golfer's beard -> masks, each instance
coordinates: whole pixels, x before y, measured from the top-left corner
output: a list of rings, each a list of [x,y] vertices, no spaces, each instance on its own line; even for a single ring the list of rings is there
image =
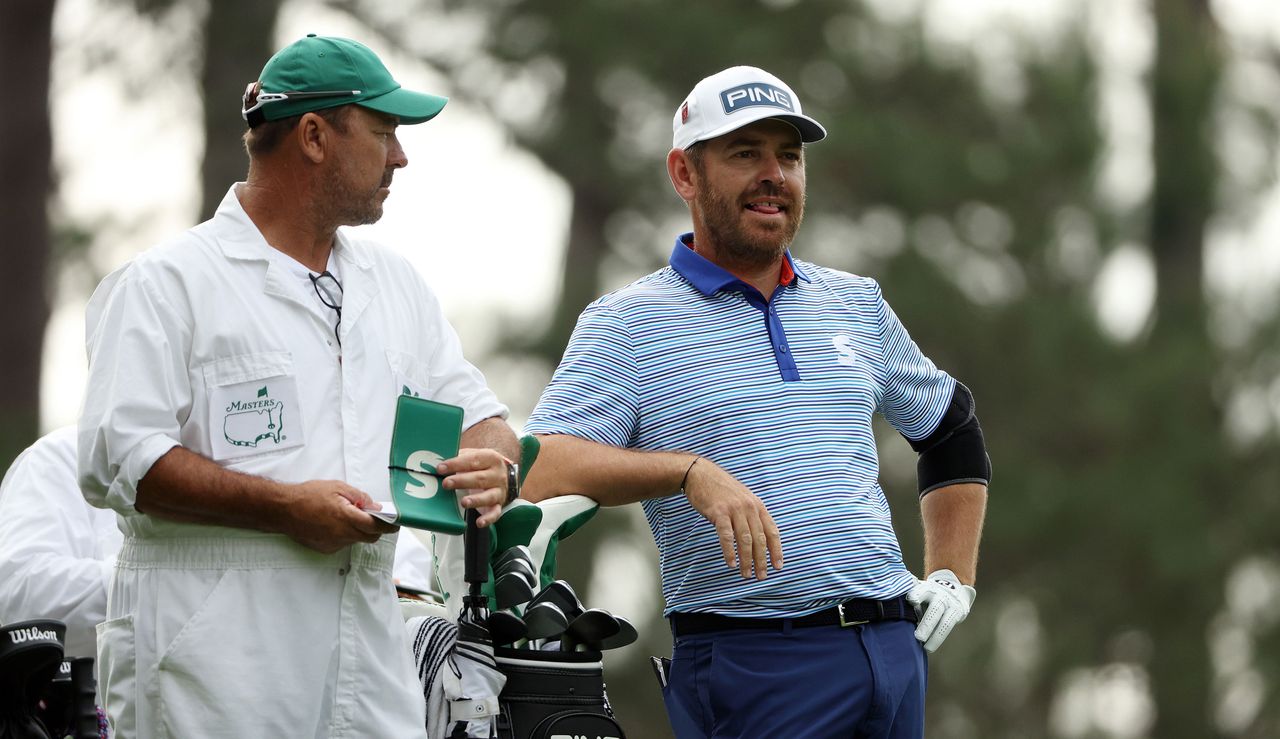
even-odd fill
[[[751,234],[745,227],[741,204],[705,189],[698,192],[696,201],[702,213],[703,223],[709,234],[714,234],[716,253],[736,263],[750,265],[768,265],[781,255],[791,243],[802,221],[804,207],[803,198],[793,200],[786,211],[786,219],[783,226],[770,232]]]
[[[334,176],[325,179],[325,198],[329,211],[327,220],[338,225],[355,226],[376,223],[383,216],[383,203],[378,197],[378,191],[381,187],[382,183],[372,191],[362,192],[351,186],[348,179],[342,176]]]

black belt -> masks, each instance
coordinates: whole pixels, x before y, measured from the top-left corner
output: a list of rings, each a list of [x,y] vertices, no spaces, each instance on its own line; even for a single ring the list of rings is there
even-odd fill
[[[673,613],[670,617],[673,634],[677,637],[717,631],[749,629],[782,630],[788,625],[793,628],[828,626],[849,626],[889,620],[905,620],[916,624],[918,617],[913,606],[906,602],[904,596],[888,600],[854,599],[822,611],[795,618],[746,618],[703,613]]]

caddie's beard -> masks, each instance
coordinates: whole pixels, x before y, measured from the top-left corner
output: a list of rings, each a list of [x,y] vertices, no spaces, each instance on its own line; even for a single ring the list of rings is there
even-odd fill
[[[733,200],[707,188],[699,189],[695,199],[706,231],[715,241],[713,248],[719,257],[743,266],[767,266],[775,261],[791,244],[803,219],[804,197],[796,200],[781,192],[779,188],[767,186]],[[745,214],[747,201],[761,195],[781,195],[787,204],[785,223],[773,228],[768,228],[758,223],[749,227]]]
[[[358,188],[352,184],[353,178],[346,172],[341,170],[323,179],[323,199],[328,209],[326,220],[337,225],[354,226],[376,223],[383,216],[383,199],[381,188],[389,186],[394,170],[387,169],[383,178],[373,189]]]

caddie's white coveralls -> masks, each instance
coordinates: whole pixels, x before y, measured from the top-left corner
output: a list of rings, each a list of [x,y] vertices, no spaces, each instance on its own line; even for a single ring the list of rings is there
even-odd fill
[[[69,657],[95,657],[95,627],[105,616],[108,584],[122,538],[114,512],[86,506],[76,479],[76,427],[67,426],[46,434],[16,458],[0,484],[0,623],[50,618],[62,621],[67,625],[64,650]]]
[[[157,459],[177,444],[211,458],[229,469],[289,482],[341,479],[379,499],[389,499],[387,464],[396,397],[405,391],[465,408],[464,427],[507,412],[467,361],[432,292],[405,259],[339,231],[334,254],[343,288],[339,346],[332,317],[264,240],[235,197],[236,185],[229,191],[212,219],[137,257],[110,293],[91,365],[80,429],[80,478],[86,499],[118,510],[126,536],[109,593],[108,619],[99,629],[99,687],[117,735],[147,737],[411,737],[424,735],[424,699],[414,672],[391,576],[394,536],[324,556],[280,536],[249,530],[175,523],[139,514],[134,507],[138,482]]]

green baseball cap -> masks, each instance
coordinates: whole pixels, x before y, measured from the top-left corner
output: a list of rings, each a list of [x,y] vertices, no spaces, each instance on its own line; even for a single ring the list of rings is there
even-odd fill
[[[265,120],[277,120],[313,111],[350,104],[354,104],[399,117],[401,124],[418,124],[430,120],[444,108],[448,98],[403,89],[393,78],[382,62],[368,47],[350,39],[309,35],[279,51],[269,59],[259,76],[259,86],[255,100],[253,85],[246,92],[241,114],[252,127]]]

